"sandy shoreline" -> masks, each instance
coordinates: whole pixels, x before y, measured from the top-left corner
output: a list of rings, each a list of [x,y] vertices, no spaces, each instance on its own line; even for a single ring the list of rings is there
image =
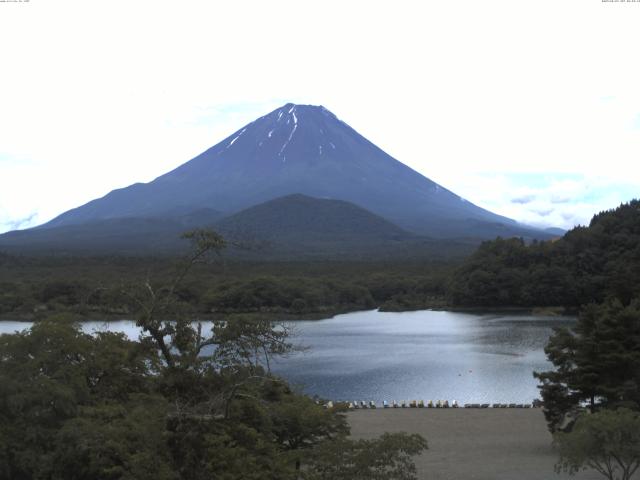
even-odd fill
[[[593,471],[582,472],[572,477],[554,472],[554,465],[558,458],[551,445],[551,436],[547,430],[542,411],[538,409],[405,409],[355,410],[347,414],[354,438],[368,438],[377,436],[385,432],[396,432],[403,431],[422,434],[429,442],[429,450],[415,460],[420,479],[441,480],[543,480],[573,478],[580,480],[598,479],[603,477]]]

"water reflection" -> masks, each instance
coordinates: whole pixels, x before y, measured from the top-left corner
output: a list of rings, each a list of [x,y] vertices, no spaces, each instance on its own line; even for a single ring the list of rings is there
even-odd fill
[[[573,318],[517,315],[479,315],[463,313],[426,311],[395,313],[369,311],[340,315],[328,320],[295,322],[295,343],[307,347],[305,351],[277,361],[274,370],[305,391],[325,398],[350,400],[455,399],[459,402],[518,403],[529,402],[539,394],[531,372],[549,368],[543,350],[553,327],[573,325]],[[131,339],[138,338],[139,330],[132,321],[85,322],[82,329],[87,333],[108,330],[124,332]],[[0,321],[0,334],[28,328],[29,323]]]
[[[432,311],[389,313],[371,311],[341,315],[329,320],[297,323],[297,342],[311,347],[309,351],[277,363],[276,370],[292,382],[302,385],[305,391],[328,398],[352,400],[359,399],[394,400],[418,398],[429,399],[455,399],[461,402],[495,402],[516,403],[529,402],[539,394],[531,372],[549,368],[543,349],[554,326],[572,325],[576,320],[567,318],[515,315],[481,315]]]

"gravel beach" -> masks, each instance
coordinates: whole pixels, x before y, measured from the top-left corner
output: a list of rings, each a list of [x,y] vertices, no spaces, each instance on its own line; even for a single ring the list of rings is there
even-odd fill
[[[386,432],[398,432],[419,433],[427,439],[430,449],[415,460],[420,479],[441,480],[544,480],[573,478],[579,480],[589,480],[602,478],[596,471],[584,471],[572,477],[554,472],[554,465],[558,458],[551,445],[552,438],[547,429],[541,409],[429,409],[425,408],[385,409],[378,408],[374,410],[357,410],[349,412],[347,416],[354,438],[371,438]]]

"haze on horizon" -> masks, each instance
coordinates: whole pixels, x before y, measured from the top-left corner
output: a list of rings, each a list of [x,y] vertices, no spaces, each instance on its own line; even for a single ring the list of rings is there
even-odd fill
[[[38,225],[69,209],[132,183],[149,181],[194,157],[247,123],[288,102],[323,105],[398,160],[481,207],[531,225],[567,227],[588,222],[593,213],[640,196],[640,68],[634,60],[640,39],[640,3],[613,3],[590,0],[522,2],[497,1],[417,2],[400,5],[381,2],[248,2],[220,5],[202,1],[178,2],[141,1],[123,6],[75,1],[56,2],[0,3],[0,40],[5,44],[0,94],[0,232]]]

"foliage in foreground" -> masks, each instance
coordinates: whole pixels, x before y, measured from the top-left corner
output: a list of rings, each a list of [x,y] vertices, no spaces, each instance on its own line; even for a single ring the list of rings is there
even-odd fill
[[[416,470],[412,457],[418,455],[427,448],[427,442],[418,434],[393,434],[385,433],[378,439],[352,441],[342,438],[332,442],[325,442],[320,445],[312,452],[310,465],[303,478],[307,480],[410,480],[415,478]]]
[[[556,472],[564,471],[572,474],[591,467],[610,480],[629,480],[640,466],[640,413],[625,409],[618,410],[603,410],[593,414],[584,414],[579,417],[574,427],[570,433],[557,432],[553,437],[560,454],[560,460],[556,466]]]
[[[402,480],[415,478],[411,456],[420,453],[427,446],[420,437],[395,434],[376,440],[355,442],[348,439],[348,427],[340,409],[325,409],[307,397],[293,393],[283,381],[244,361],[230,367],[240,345],[254,338],[250,327],[241,334],[229,332],[220,333],[226,351],[220,359],[210,359],[207,365],[170,368],[160,361],[155,350],[116,333],[83,334],[76,325],[57,319],[38,323],[28,332],[0,336],[0,480],[26,480],[36,478],[63,479],[190,479],[294,479],[303,473],[331,471],[336,475],[309,478],[385,478]],[[355,471],[367,472],[357,477],[348,476]]]

